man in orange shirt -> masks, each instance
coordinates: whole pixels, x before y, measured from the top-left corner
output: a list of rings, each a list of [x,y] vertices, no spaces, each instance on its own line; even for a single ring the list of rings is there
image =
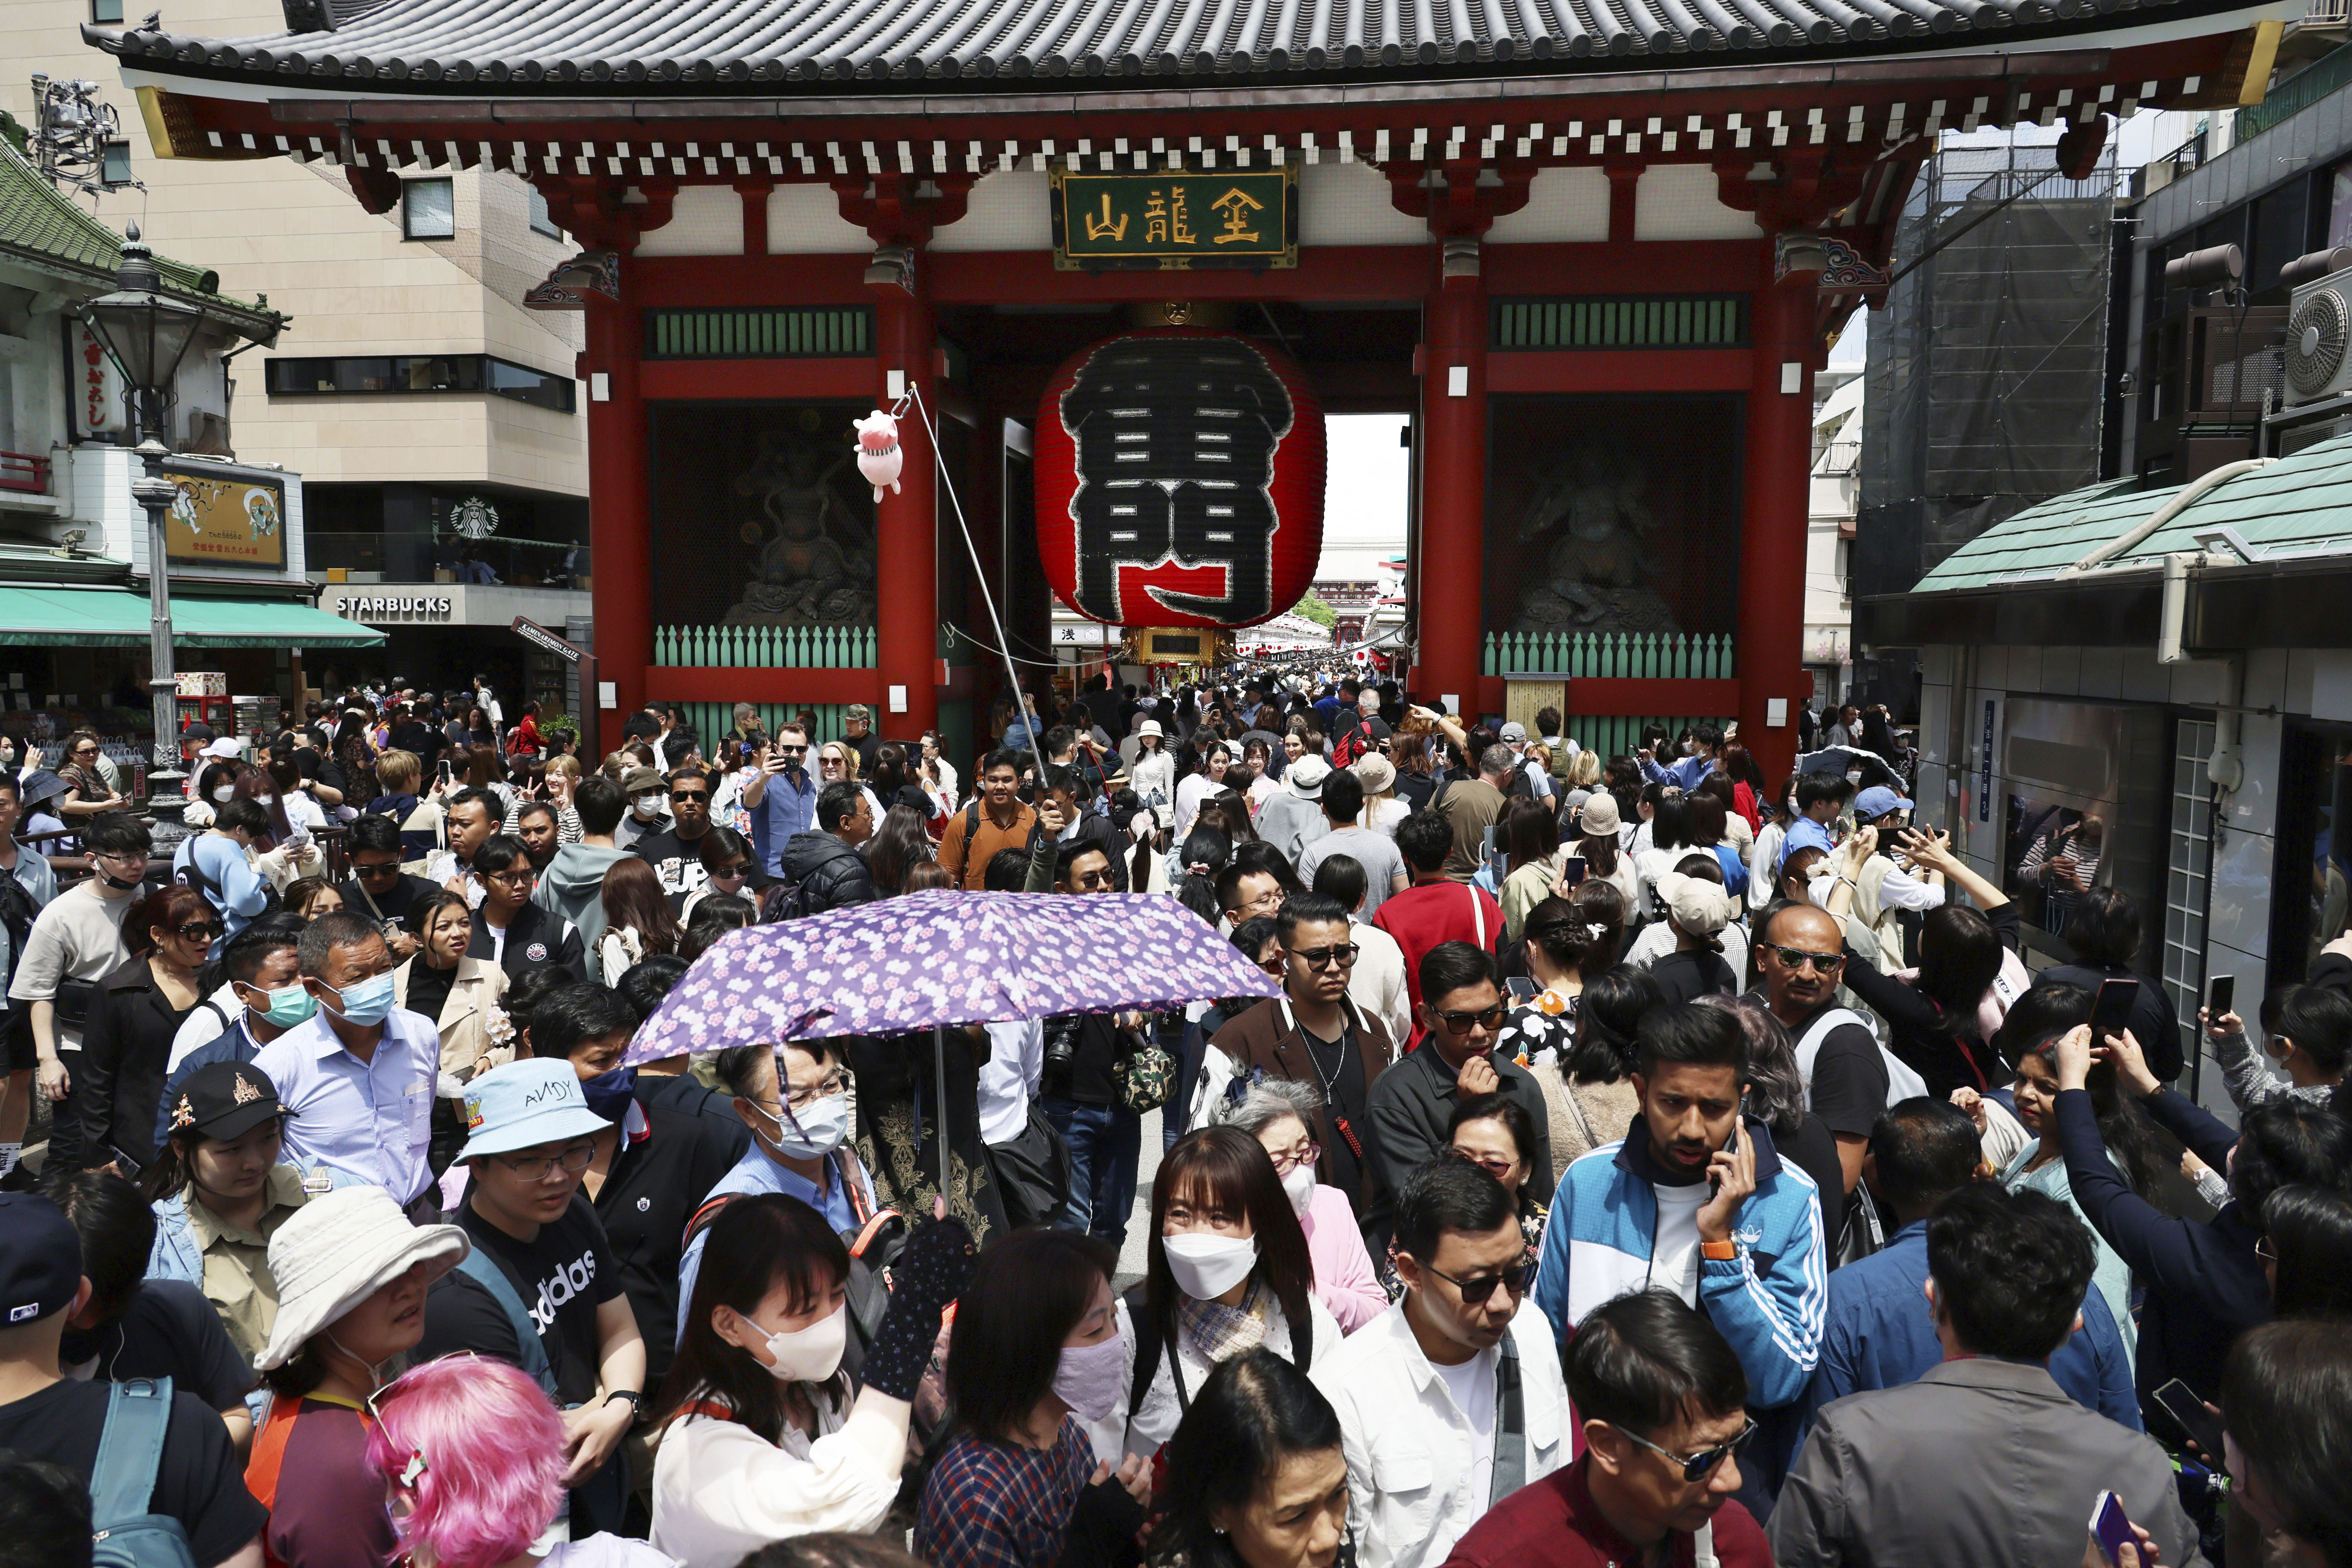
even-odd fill
[[[1034,810],[1019,800],[1017,793],[1023,763],[1020,755],[1007,747],[991,752],[982,763],[979,798],[950,817],[939,851],[939,860],[962,890],[984,890],[986,864],[996,852],[1008,847],[1026,849],[1038,817]]]

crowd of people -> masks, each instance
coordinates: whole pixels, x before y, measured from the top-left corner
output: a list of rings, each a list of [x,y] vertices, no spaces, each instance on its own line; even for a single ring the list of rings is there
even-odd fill
[[[855,706],[835,735],[743,705],[716,738],[656,703],[593,766],[567,733],[392,691],[205,758],[169,861],[129,810],[84,813],[73,858],[20,844],[25,784],[0,772],[0,907],[8,1003],[0,1152],[0,1568],[115,1563],[357,1568],[1413,1568],[1717,1563],[2352,1568],[2352,1512],[2335,1472],[2352,1444],[2352,937],[2256,1010],[2198,1018],[2237,1112],[2230,1125],[2179,1093],[2185,1031],[2155,984],[2114,1008],[2139,958],[2141,910],[2093,885],[2069,909],[2070,963],[2029,973],[2015,910],[1898,793],[1830,749],[1825,770],[1768,781],[1738,737],[1703,724],[1603,758],[1565,736],[1560,715],[1479,726],[1353,679],[1253,679],[1165,692],[1091,687],[1000,703],[977,757],[881,738]],[[1218,931],[1279,994],[969,1026],[923,1037],[766,1039],[623,1068],[631,1042],[701,953],[748,926],[951,890],[1171,897]],[[1157,1116],[1163,1152],[1140,1191],[1144,1129]],[[1142,1226],[1140,1278],[1118,1273],[1129,1226]],[[331,825],[349,875],[323,875]]]

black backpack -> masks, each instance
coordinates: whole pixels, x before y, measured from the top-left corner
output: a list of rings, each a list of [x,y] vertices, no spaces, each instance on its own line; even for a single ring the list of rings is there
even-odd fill
[[[1148,1313],[1147,1283],[1139,1281],[1123,1295],[1137,1344],[1130,1390],[1129,1415],[1129,1426],[1155,1378],[1164,1347],[1160,1325]],[[1295,1364],[1302,1373],[1310,1368],[1313,1351],[1311,1314],[1291,1326]],[[1173,1382],[1181,1411],[1189,1411],[1189,1397],[1181,1374]]]

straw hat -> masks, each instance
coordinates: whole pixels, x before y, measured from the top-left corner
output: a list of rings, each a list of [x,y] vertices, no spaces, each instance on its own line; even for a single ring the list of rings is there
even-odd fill
[[[456,1267],[471,1250],[465,1230],[454,1225],[413,1226],[388,1193],[373,1185],[337,1188],[301,1205],[271,1237],[267,1259],[278,1293],[278,1309],[268,1346],[254,1359],[257,1371],[268,1371],[292,1359],[311,1336],[331,1325],[363,1300],[420,1262],[428,1265],[428,1279],[437,1279]]]

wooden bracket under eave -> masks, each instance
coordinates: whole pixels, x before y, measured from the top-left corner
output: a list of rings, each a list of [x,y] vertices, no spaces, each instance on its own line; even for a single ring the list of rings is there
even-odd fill
[[[194,100],[149,84],[135,89],[138,106],[154,156],[160,158],[212,161],[240,161],[275,157],[277,152],[245,146],[241,136],[236,145],[230,145],[230,133],[209,132],[199,124]]]
[[[2226,55],[2215,70],[2201,77],[2199,90],[2162,103],[2162,108],[2221,110],[2260,104],[2266,96],[2270,77],[2275,66],[2284,23],[2276,20],[2263,20],[2245,27],[2231,39]]]

